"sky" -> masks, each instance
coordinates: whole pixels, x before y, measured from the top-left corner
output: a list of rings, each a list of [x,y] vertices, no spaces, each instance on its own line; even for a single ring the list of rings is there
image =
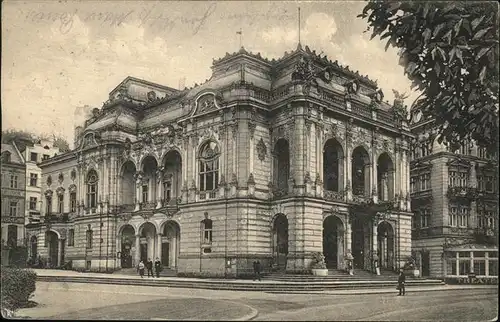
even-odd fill
[[[356,17],[362,10],[365,2],[331,1],[327,2],[315,1],[217,1],[176,2],[172,1],[25,1],[7,0],[2,2],[2,45],[1,76],[2,130],[11,128],[61,136],[73,143],[74,127],[83,124],[86,110],[101,106],[108,98],[109,92],[128,76],[132,76],[175,88],[183,84],[188,87],[205,82],[211,75],[212,61],[240,49],[240,37],[236,32],[242,30],[241,44],[248,50],[268,58],[278,58],[297,48],[299,31],[298,7],[301,11],[300,28],[301,44],[310,48],[376,81],[388,100],[392,103],[393,89],[411,94],[405,103],[409,105],[418,95],[410,90],[410,82],[403,73],[403,67],[398,66],[397,49],[384,50],[385,43],[376,38],[370,41],[366,21]]]

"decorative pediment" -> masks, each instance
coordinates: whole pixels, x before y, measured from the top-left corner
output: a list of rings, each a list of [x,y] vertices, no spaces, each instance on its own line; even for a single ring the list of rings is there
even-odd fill
[[[222,108],[223,98],[222,94],[213,92],[209,92],[201,95],[196,99],[195,103],[195,107],[192,115],[198,115],[207,113]]]
[[[45,191],[44,194],[46,197],[52,197],[53,193],[53,191],[49,189]]]
[[[411,165],[411,170],[416,172],[423,171],[429,171],[431,170],[433,165],[432,164],[431,162],[427,161],[415,160],[417,161],[412,162]]]
[[[65,190],[63,187],[58,187],[56,190],[57,195],[63,195]]]
[[[468,170],[471,166],[471,164],[470,162],[459,157],[456,157],[450,160],[446,163],[448,167],[467,168]]]
[[[75,184],[71,184],[68,188],[69,192],[72,193],[76,192],[76,186]]]

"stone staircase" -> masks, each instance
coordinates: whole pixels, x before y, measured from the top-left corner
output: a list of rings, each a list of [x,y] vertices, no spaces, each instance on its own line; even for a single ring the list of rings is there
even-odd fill
[[[139,274],[136,268],[123,268],[119,270],[114,272],[113,274],[118,275],[134,276],[138,276]],[[160,273],[160,277],[175,277],[178,275],[177,274],[176,270],[164,267]],[[147,270],[145,270],[145,276],[147,276]],[[153,271],[156,277],[156,273],[153,269]]]

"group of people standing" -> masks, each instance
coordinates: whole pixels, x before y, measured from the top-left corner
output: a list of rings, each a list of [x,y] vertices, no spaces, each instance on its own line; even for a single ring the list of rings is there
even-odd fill
[[[144,276],[144,270],[147,269],[147,273],[149,278],[150,276],[154,278],[153,267],[153,261],[149,258],[145,265],[142,259],[141,261],[140,261],[137,268],[139,273],[142,279]],[[155,263],[154,261],[154,266],[157,279],[158,278],[162,269],[162,265],[161,262],[157,256]]]

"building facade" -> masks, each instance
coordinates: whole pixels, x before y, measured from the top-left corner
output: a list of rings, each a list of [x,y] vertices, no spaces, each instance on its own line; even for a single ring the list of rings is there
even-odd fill
[[[26,189],[25,212],[25,224],[40,222],[40,214],[42,203],[42,191],[41,189],[42,173],[41,169],[38,165],[38,163],[55,156],[60,153],[59,148],[55,147],[50,140],[23,140],[17,144],[26,164]]]
[[[93,114],[77,132],[77,145],[75,150],[41,162],[44,223],[32,225],[28,230],[40,253],[59,264],[72,259],[73,266],[100,270],[133,267],[142,259],[159,257],[164,265],[183,273],[209,272],[216,275],[234,276],[252,271],[252,262],[258,258],[266,269],[273,267],[291,272],[309,270],[313,252],[324,252],[328,268],[345,268],[344,256],[353,254],[355,269],[372,269],[375,258],[385,269],[394,270],[402,266],[410,254],[411,240],[411,215],[409,189],[409,142],[411,137],[400,100],[391,105],[383,101],[383,94],[373,81],[299,45],[296,50],[277,60],[270,60],[243,50],[213,61],[211,78],[204,84],[180,91],[168,87],[129,77],[113,90],[101,109],[94,109]]]
[[[472,272],[479,277],[498,277],[498,165],[497,156],[489,155],[485,149],[468,142],[458,147],[451,147],[437,142],[434,124],[432,120],[422,118],[422,112],[412,111],[411,129],[415,136],[412,146],[410,183],[414,218],[412,225],[412,249],[418,260],[422,275],[427,276],[450,278],[465,278]]]
[[[10,251],[16,247],[25,245],[24,211],[25,197],[25,164],[21,155],[15,143],[7,144],[2,143],[1,146],[1,194],[2,198],[1,217],[2,241],[2,264],[7,265],[11,263],[15,254]]]

